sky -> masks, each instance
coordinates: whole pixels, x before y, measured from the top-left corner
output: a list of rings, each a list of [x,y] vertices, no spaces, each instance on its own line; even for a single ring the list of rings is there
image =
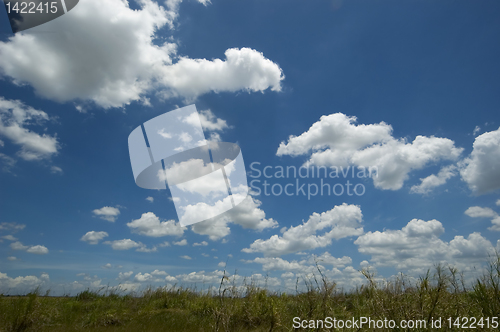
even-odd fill
[[[440,263],[457,267],[471,281],[500,247],[500,62],[500,5],[499,1],[325,0],[304,1],[292,0],[183,0],[81,0],[75,8],[53,21],[13,35],[3,6],[0,10],[0,294],[22,294],[38,286],[56,296],[109,287],[125,292],[139,292],[149,286],[184,286],[206,291],[218,286],[224,274],[237,284],[248,282],[282,292],[295,292],[296,284],[310,279],[317,268],[346,291],[363,283],[362,269],[367,269],[385,281],[400,273],[414,279]],[[195,103],[207,138],[240,145],[251,193],[240,205],[222,215],[184,228],[180,225],[170,191],[138,188],[133,178],[127,138],[134,128],[159,115]]]

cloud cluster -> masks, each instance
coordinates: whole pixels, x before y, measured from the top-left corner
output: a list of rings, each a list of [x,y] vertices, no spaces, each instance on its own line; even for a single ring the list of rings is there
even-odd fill
[[[373,179],[375,187],[386,190],[399,190],[408,178],[411,171],[421,169],[433,162],[444,160],[456,160],[464,149],[455,147],[453,140],[445,138],[418,136],[410,143],[404,138],[396,138],[392,136],[392,127],[384,122],[378,124],[356,125],[356,118],[339,113],[323,116],[305,132],[298,136],[290,136],[287,143],[282,141],[277,151],[278,156],[288,155],[295,156],[310,154],[307,165],[328,166],[338,166],[356,165],[362,167],[378,167],[378,174]]]
[[[80,2],[70,13],[43,25],[43,30],[56,33],[36,33],[41,28],[34,28],[22,34],[17,34],[5,42],[0,42],[0,73],[9,77],[17,84],[29,83],[40,96],[61,102],[76,100],[90,100],[105,108],[125,106],[133,101],[147,101],[145,95],[156,91],[165,98],[172,97],[195,98],[200,95],[212,91],[216,92],[246,90],[250,91],[281,90],[280,82],[284,78],[280,67],[257,51],[247,48],[226,50],[224,60],[193,59],[177,55],[177,45],[170,42],[158,42],[159,30],[166,26],[173,30],[180,1],[165,1],[166,9],[153,0],[140,0],[140,10],[132,10],[126,0],[88,0]],[[209,1],[201,1],[206,5]]]
[[[217,240],[230,234],[229,223],[238,224],[244,228],[259,231],[269,228],[274,228],[278,226],[278,222],[271,218],[265,218],[266,216],[265,212],[260,207],[262,202],[250,195],[248,195],[239,205],[223,214],[218,216],[195,224],[191,226],[192,232],[202,235],[208,235],[211,240]]]
[[[487,218],[491,219],[492,225],[492,226],[488,228],[489,230],[494,231],[500,231],[500,215],[496,212],[490,208],[486,208],[477,206],[472,206],[474,207],[469,207],[464,213],[469,216],[473,218]],[[496,202],[498,206],[499,204],[500,200]]]
[[[126,225],[135,233],[151,237],[176,236],[182,236],[186,228],[175,222],[174,220],[162,221],[152,212],[142,214],[141,218],[134,220]]]
[[[56,136],[51,136],[45,133],[41,134],[35,132],[29,129],[29,127],[36,126],[41,126],[50,119],[46,112],[38,110],[26,105],[22,102],[18,100],[7,100],[0,96],[0,135],[8,138],[11,142],[20,147],[17,155],[21,158],[28,161],[46,159],[51,157],[57,154],[59,149],[59,143]],[[6,156],[1,159],[9,158]]]
[[[320,213],[313,213],[306,222],[300,225],[286,229],[281,236],[275,235],[266,240],[259,239],[253,242],[250,247],[242,250],[243,252],[250,253],[260,252],[269,257],[274,257],[300,251],[309,250],[330,245],[333,239],[339,239],[363,234],[363,227],[361,226],[362,216],[361,209],[355,205],[348,205],[345,203],[326,212]],[[322,230],[323,234],[318,235]]]
[[[120,212],[119,208],[107,206],[101,207],[103,208],[93,210],[93,214],[98,217],[104,220],[111,222],[115,222],[118,217],[120,213]]]
[[[32,276],[19,276],[15,278],[10,278],[7,274],[0,272],[0,289],[7,291],[5,294],[12,294],[14,295],[25,294],[27,290],[32,290],[38,287],[46,285],[49,281],[49,275],[43,272],[40,277]]]
[[[425,221],[417,219],[413,219],[400,230],[391,230],[368,232],[359,237],[355,242],[360,253],[371,255],[371,261],[380,266],[391,266],[401,271],[411,271],[417,273],[423,273],[434,264],[439,263],[456,265],[466,271],[472,270],[471,264],[480,262],[495,252],[493,245],[479,233],[472,233],[466,238],[462,236],[455,236],[449,243],[439,239],[445,230],[441,222],[434,220]]]
[[[11,242],[10,246],[12,250],[16,250],[25,251],[32,254],[44,255],[49,253],[49,252],[48,248],[42,245],[27,246],[23,245],[20,241],[17,241],[12,243]]]

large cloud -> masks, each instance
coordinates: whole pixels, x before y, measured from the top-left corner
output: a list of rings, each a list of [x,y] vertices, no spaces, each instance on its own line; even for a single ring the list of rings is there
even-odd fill
[[[354,242],[359,248],[359,252],[371,255],[374,263],[380,266],[391,266],[401,271],[412,271],[416,273],[423,273],[435,263],[453,264],[464,270],[470,271],[475,263],[480,264],[495,252],[493,245],[479,233],[472,233],[466,238],[462,236],[456,236],[449,243],[439,239],[445,230],[441,223],[436,220],[425,221],[417,219],[413,219],[400,230],[390,230],[369,232],[361,236]]]
[[[392,127],[384,122],[377,124],[363,125],[365,124],[355,125],[356,117],[350,117],[341,113],[324,116],[300,136],[290,136],[287,142],[282,142],[277,151],[277,156],[288,155],[294,156],[303,155],[309,155],[308,165],[344,167],[348,165],[355,165],[361,167],[378,167],[378,174],[372,178],[376,187],[387,190],[397,190],[401,188],[412,170],[422,169],[430,163],[442,160],[456,160],[464,149],[454,147],[454,141],[444,138],[417,136],[412,143],[403,138],[393,138],[392,133]]]
[[[259,231],[269,228],[274,228],[278,226],[278,222],[271,218],[266,219],[266,214],[260,207],[262,202],[249,195],[238,205],[234,208],[216,217],[194,224],[191,228],[193,232],[203,235],[208,235],[211,240],[216,240],[224,237],[230,234],[230,223],[238,224],[244,228]]]
[[[50,157],[58,153],[59,145],[56,137],[45,134],[39,134],[27,128],[30,126],[40,126],[50,119],[46,112],[38,110],[26,105],[18,100],[7,100],[0,96],[0,135],[9,139],[21,148],[17,153],[20,158],[27,160],[38,160]]]
[[[473,150],[470,156],[463,161],[463,168],[460,173],[463,179],[468,185],[471,190],[477,194],[482,194],[496,190],[500,188],[500,127],[498,130],[485,133],[477,137],[473,145]]]
[[[229,49],[225,52],[226,60],[193,59],[177,55],[176,45],[168,42],[157,44],[158,30],[165,26],[174,27],[179,1],[166,1],[167,10],[152,0],[140,0],[141,10],[132,10],[125,0],[86,0],[80,2],[71,12],[42,26],[11,37],[9,41],[0,43],[0,71],[18,84],[27,83],[33,86],[36,92],[43,97],[62,102],[78,99],[91,100],[105,108],[122,106],[143,99],[145,94],[157,90],[165,97],[177,96],[191,98],[210,91],[229,91],[246,90],[251,91],[280,90],[280,83],[283,78],[282,72],[278,65],[267,59],[259,52],[249,48]],[[41,29],[56,33],[36,33]]]
[[[25,294],[30,291],[34,290],[37,287],[44,286],[49,280],[49,275],[43,272],[40,277],[32,276],[20,276],[13,278],[4,273],[0,272],[0,289],[4,290],[8,294],[15,294],[13,295]]]
[[[326,212],[320,213],[313,213],[305,223],[288,229],[284,231],[282,236],[274,235],[270,238],[266,240],[259,239],[253,242],[250,246],[241,251],[249,253],[260,252],[267,256],[279,256],[295,252],[329,246],[333,239],[339,239],[347,237],[360,235],[364,232],[361,226],[362,216],[361,209],[357,206],[344,204],[340,206],[336,206],[332,209]],[[324,233],[318,236],[317,233],[324,230],[328,230]]]

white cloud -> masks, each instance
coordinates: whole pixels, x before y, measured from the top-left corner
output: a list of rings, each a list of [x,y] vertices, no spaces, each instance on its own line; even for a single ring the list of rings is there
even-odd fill
[[[500,231],[500,217],[497,212],[494,211],[490,208],[485,208],[477,206],[472,206],[474,207],[469,207],[464,213],[469,216],[475,218],[491,218],[492,226],[488,228],[489,230],[494,231]],[[498,202],[497,200],[497,204],[498,206]]]
[[[152,237],[173,236],[179,236],[183,235],[185,228],[178,223],[173,220],[164,221],[162,222],[153,212],[150,212],[142,214],[141,218],[134,220],[126,225],[134,232],[139,234]]]
[[[49,116],[44,112],[28,106],[18,100],[7,100],[0,96],[0,135],[9,139],[15,144],[20,146],[21,150],[16,154],[24,160],[39,160],[49,158],[57,154],[59,148],[59,144],[56,137],[45,134],[39,134],[28,129],[27,126],[42,125],[49,120]]]
[[[259,231],[269,228],[274,228],[278,226],[278,222],[271,218],[267,219],[265,218],[266,214],[260,207],[262,202],[250,195],[248,195],[241,203],[234,208],[216,217],[194,224],[191,228],[193,232],[203,235],[208,235],[211,240],[217,240],[230,234],[229,223],[238,224],[244,228]]]
[[[265,271],[271,271],[275,270],[282,271],[291,271],[297,273],[312,273],[317,271],[316,263],[320,265],[322,270],[326,270],[323,265],[329,265],[335,268],[343,268],[352,264],[352,259],[347,256],[340,258],[333,257],[330,253],[326,252],[319,256],[310,255],[308,259],[288,261],[279,257],[258,257],[253,260],[245,261],[247,263],[255,263],[262,264],[262,269]]]
[[[105,206],[101,208],[93,210],[93,214],[104,220],[111,222],[115,222],[118,217],[120,213],[120,209],[113,207]]]
[[[48,274],[43,273],[41,277],[39,278],[35,276],[19,276],[15,278],[11,278],[6,274],[0,272],[0,289],[6,290],[6,294],[11,294],[15,295],[24,294],[28,292],[26,291],[32,290],[39,286],[43,286],[48,280]]]
[[[62,174],[63,172],[62,168],[55,166],[51,166],[50,171],[51,169],[51,173],[56,174]]]
[[[500,199],[496,201],[496,205],[499,206],[500,206]]]
[[[17,258],[13,256],[10,256],[6,258],[10,261],[16,261],[17,259]]]
[[[15,35],[6,42],[0,42],[0,71],[14,80],[16,84],[28,83],[43,97],[62,102],[73,100],[91,100],[103,107],[120,107],[134,101],[147,102],[145,94],[159,90],[164,97],[178,96],[192,98],[207,92],[248,90],[253,91],[263,91],[269,88],[278,92],[283,75],[278,65],[267,59],[259,52],[247,48],[226,50],[226,60],[191,59],[185,56],[177,56],[176,44],[166,42],[158,44],[155,40],[159,29],[166,26],[173,28],[180,1],[166,1],[167,10],[152,0],[140,0],[140,10],[130,9],[126,0],[85,0],[67,14],[42,26],[45,31],[64,31],[56,34],[39,33],[37,28]],[[206,5],[208,1],[201,1]]]
[[[476,126],[473,131],[473,136],[476,136],[481,130],[482,129],[478,126]]]
[[[198,127],[200,122],[203,128],[204,129],[210,131],[221,131],[228,128],[227,122],[225,120],[218,118],[214,115],[210,109],[202,111],[200,111],[199,114],[193,113],[186,117],[183,121],[193,126]]]
[[[294,156],[310,154],[307,165],[344,167],[350,165],[367,168],[372,167],[378,167],[378,175],[373,177],[374,185],[378,188],[386,190],[399,190],[408,178],[411,171],[421,169],[430,163],[442,160],[456,160],[464,149],[454,147],[454,141],[444,138],[418,136],[410,143],[403,138],[397,139],[392,136],[392,127],[384,122],[377,124],[363,125],[365,124],[355,125],[356,117],[350,117],[340,113],[323,116],[305,132],[299,136],[290,136],[287,143],[282,142],[277,151],[278,156],[289,155]]]
[[[442,168],[437,175],[433,174],[425,178],[421,179],[421,184],[417,185],[411,187],[410,192],[413,193],[424,194],[424,195],[428,194],[436,187],[440,186],[444,184],[451,178],[457,175],[456,171],[457,167],[454,165],[450,165]]]
[[[134,278],[135,281],[139,282],[143,282],[152,281],[154,278],[151,274],[147,273],[142,274],[142,273],[139,272]]]
[[[193,246],[208,246],[208,242],[204,241],[200,242],[202,243],[194,243]]]
[[[5,239],[11,241],[17,241],[18,239],[11,235],[5,235],[7,236],[3,236],[2,239]]]
[[[193,259],[189,256],[187,255],[183,255],[178,257],[188,260],[192,260]]]
[[[470,156],[464,160],[460,173],[463,179],[474,193],[478,194],[482,194],[500,189],[500,169],[498,166],[500,163],[500,127],[498,130],[485,133],[477,137],[473,145],[473,150]]]
[[[155,269],[152,273],[151,271],[151,275],[156,276],[166,276],[169,274],[164,271],[161,271],[156,269],[156,271]]]
[[[123,282],[125,283],[121,283],[116,287],[120,290],[126,292],[134,292],[138,290],[141,286],[141,284],[139,283],[127,282]]]
[[[392,266],[401,271],[409,270],[418,273],[422,273],[437,263],[453,264],[467,272],[473,268],[472,263],[481,264],[480,260],[485,260],[493,253],[494,249],[490,242],[478,233],[472,233],[466,239],[462,236],[456,236],[449,243],[439,239],[445,230],[441,223],[436,220],[425,221],[414,219],[400,230],[390,230],[369,232],[361,236],[354,242],[359,248],[360,253],[371,255],[371,260],[377,266]]]
[[[130,239],[121,239],[123,240],[107,241],[103,243],[105,244],[109,244],[115,250],[128,250],[132,248],[136,248],[143,247],[145,246],[140,242],[136,242]]]
[[[281,91],[281,82],[284,78],[281,68],[270,60],[264,57],[262,53],[249,48],[232,48],[225,51],[226,60],[220,60],[192,59],[182,56],[178,62],[170,66],[163,67],[161,82],[164,86],[172,88],[163,95],[168,96],[182,96],[188,98],[195,98],[200,95],[211,91],[218,92],[228,91],[229,92],[235,92],[241,90],[245,90],[254,92],[263,91],[269,88],[273,91]]]
[[[186,239],[184,239],[182,240],[177,242],[173,242],[174,245],[179,246],[184,246],[188,245],[188,243]]]
[[[107,232],[101,231],[98,232],[94,231],[89,231],[83,236],[82,236],[80,240],[88,243],[93,245],[97,244],[104,238],[109,236]]]
[[[140,252],[149,253],[153,252],[157,252],[157,247],[148,248],[144,245],[141,246],[135,251]]]
[[[475,218],[495,218],[498,214],[490,208],[485,208],[477,206],[472,206],[474,207],[469,207],[464,213],[469,216]]]
[[[154,202],[154,198],[150,196],[146,198],[146,200],[152,203]]]
[[[29,253],[42,255],[47,254],[48,254],[49,250],[44,246],[40,245],[31,246],[27,246],[23,245],[20,241],[17,241],[10,244],[11,249],[16,250],[25,251]]]
[[[28,249],[29,248],[28,246],[24,246],[21,242],[17,241],[15,242],[10,244],[11,249],[16,250],[23,250],[23,251]]]
[[[226,267],[226,262],[219,262],[218,265],[218,267]]]
[[[26,252],[34,254],[42,255],[50,253],[49,252],[49,251],[45,246],[39,245],[35,245],[37,246],[33,246],[27,249]]]
[[[0,224],[0,231],[8,231],[15,232],[23,230],[26,226],[27,225],[21,224],[19,224],[15,222],[7,223],[8,222],[3,222],[1,223]]]
[[[250,247],[242,250],[247,253],[260,252],[267,256],[279,256],[290,253],[322,247],[330,245],[333,239],[339,239],[347,237],[360,235],[364,232],[361,226],[362,216],[361,210],[358,206],[352,205],[345,204],[337,206],[326,212],[320,213],[314,213],[309,217],[308,221],[300,225],[288,228],[281,236],[275,235],[266,240],[259,239],[253,242]],[[317,235],[317,233],[324,230],[327,231],[321,235]]]
[[[127,280],[132,276],[133,272],[134,271],[130,271],[128,272],[119,272],[119,274],[117,279],[120,280]]]
[[[224,275],[223,271],[219,271],[217,270],[215,271],[206,273],[205,271],[191,272],[193,273],[178,275],[175,277],[179,280],[180,280],[185,283],[207,284],[220,282],[223,275]]]
[[[10,172],[11,170],[15,165],[17,161],[13,158],[6,155],[2,153],[0,153],[0,161],[1,161],[3,165],[2,170],[5,172]]]

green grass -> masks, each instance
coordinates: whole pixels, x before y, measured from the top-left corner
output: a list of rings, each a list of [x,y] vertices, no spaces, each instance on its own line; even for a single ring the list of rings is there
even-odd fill
[[[385,319],[397,321],[415,319],[428,322],[427,328],[414,329],[410,331],[436,331],[430,327],[430,321],[441,316],[444,322],[447,318],[468,317],[489,317],[500,316],[500,256],[489,264],[489,270],[470,287],[466,287],[459,273],[452,268],[436,267],[418,280],[412,283],[402,275],[392,282],[377,283],[370,271],[362,271],[366,278],[366,285],[347,293],[336,288],[334,282],[327,280],[320,269],[312,282],[297,280],[306,285],[306,290],[295,294],[275,293],[248,284],[244,291],[230,284],[223,278],[217,294],[196,292],[190,289],[174,288],[148,289],[138,296],[125,295],[109,292],[84,291],[75,297],[57,297],[40,296],[37,291],[21,297],[0,296],[0,331],[184,331],[292,331],[307,330],[293,328],[293,317],[299,317],[306,320],[319,320],[329,317],[346,320],[365,316],[374,320]],[[401,329],[377,329],[366,327],[360,331],[408,331]],[[465,331],[463,328],[443,326],[440,331]],[[474,329],[474,331],[496,331],[500,330],[486,327]],[[335,329],[320,329],[306,329],[310,331],[335,331]]]

